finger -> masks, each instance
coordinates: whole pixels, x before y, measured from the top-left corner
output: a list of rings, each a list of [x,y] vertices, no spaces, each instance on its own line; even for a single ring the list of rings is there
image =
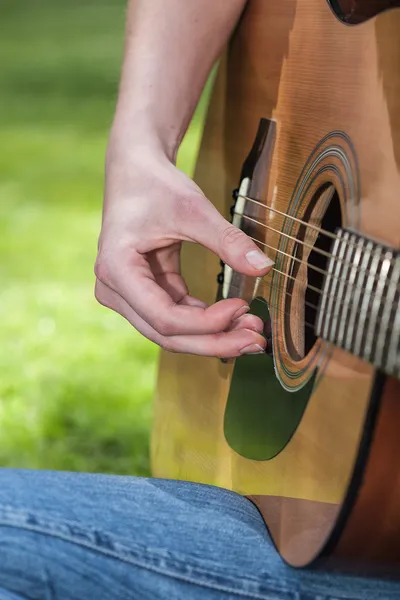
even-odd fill
[[[156,275],[166,273],[175,273],[180,274],[180,261],[181,241],[162,248],[157,248],[157,250],[149,252],[146,255],[152,272]]]
[[[243,300],[238,298],[223,300],[205,308],[198,306],[177,304],[170,295],[156,282],[144,257],[136,253],[132,257],[130,262],[113,264],[115,266],[107,271],[113,274],[110,281],[103,281],[123,298],[138,315],[159,333],[164,336],[192,334],[200,334],[217,333],[227,329],[231,322],[248,311],[248,304]]]
[[[96,285],[96,298],[103,305],[117,312],[130,322],[139,332],[152,341],[170,351],[225,358],[236,357],[244,353],[261,353],[265,347],[265,340],[258,332],[248,329],[241,329],[217,334],[197,335],[187,335],[167,337],[162,336],[138,315],[130,307],[116,292],[97,280]]]
[[[180,243],[170,247],[164,248],[148,254],[148,259],[151,270],[155,276],[157,282],[171,297],[177,303],[204,308],[208,308],[208,304],[195,297],[189,295],[187,286],[183,278],[180,273]]]
[[[96,279],[95,290],[95,297],[100,304],[116,312],[126,319],[134,328],[151,341],[161,346],[164,338],[151,325],[141,318],[117,292],[102,282],[98,279]]]
[[[227,331],[232,331],[240,329],[251,329],[261,334],[264,330],[264,324],[262,320],[255,315],[250,314],[246,314],[233,321]]]
[[[181,301],[180,303],[185,305],[199,307],[204,309],[209,307],[210,306],[206,303],[197,298],[193,297],[189,295],[186,295]]]
[[[207,304],[199,299],[189,295],[187,286],[181,275],[177,273],[170,272],[157,275],[155,277],[156,282],[168,293],[176,304],[181,304],[189,306],[195,306],[203,308],[208,308]]]
[[[258,333],[252,330],[244,329],[237,329],[237,330],[214,334],[191,336],[175,336],[166,340],[164,347],[169,350],[176,352],[223,358],[231,358],[238,357],[244,354],[259,354],[264,353],[266,343],[265,339]]]
[[[272,268],[273,262],[255,243],[249,236],[226,220],[210,202],[205,199],[201,206],[201,211],[196,219],[184,224],[181,228],[185,230],[184,234],[191,233],[193,240],[207,247],[220,257],[225,263],[238,272],[252,276],[263,276]]]

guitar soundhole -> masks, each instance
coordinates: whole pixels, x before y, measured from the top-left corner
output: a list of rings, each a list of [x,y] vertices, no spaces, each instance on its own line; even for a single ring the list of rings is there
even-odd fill
[[[387,10],[400,7],[400,0],[329,0],[329,3],[333,11],[340,20],[349,25],[356,25],[364,22]]]
[[[320,293],[316,290],[322,290],[323,283],[333,239],[324,232],[329,232],[333,234],[342,223],[341,208],[339,197],[332,185],[328,184],[318,190],[308,207],[303,220],[318,226],[323,231],[319,232],[315,231],[314,240],[310,243],[312,236],[307,226],[301,226],[297,237],[298,241],[294,249],[294,258],[291,267],[293,279],[289,281],[286,305],[286,321],[285,325],[286,337],[286,344],[290,354],[294,360],[300,360],[310,352],[316,342],[315,327],[318,306],[320,301]],[[314,214],[321,211],[321,200],[327,192],[329,196],[329,202],[323,209],[322,218],[316,219]],[[306,243],[313,247],[311,250],[304,245]],[[293,314],[297,314],[299,319],[293,319]],[[296,304],[301,302],[303,297],[303,307]]]
[[[305,321],[314,327],[305,326],[305,353],[307,354],[313,346],[316,340],[314,329],[317,311],[311,305],[318,307],[320,296],[313,288],[321,290],[323,283],[324,275],[318,271],[311,268],[311,264],[325,272],[329,258],[325,255],[317,251],[321,250],[329,255],[332,244],[332,238],[320,233],[317,238],[308,260],[308,282],[314,288],[307,287],[305,297]],[[339,197],[338,197],[336,189],[321,222],[321,229],[334,233],[342,223]]]

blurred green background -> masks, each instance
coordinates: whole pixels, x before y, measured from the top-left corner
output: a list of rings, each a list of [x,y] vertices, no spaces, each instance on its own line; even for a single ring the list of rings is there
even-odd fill
[[[101,215],[104,154],[115,102],[122,53],[125,7],[124,0],[0,0],[0,344],[0,466],[6,466],[136,474],[149,474],[149,436],[158,352],[155,346],[143,338],[119,316],[97,305],[93,296],[93,272]],[[205,104],[204,100],[200,105],[180,152],[179,166],[191,174],[198,145]]]

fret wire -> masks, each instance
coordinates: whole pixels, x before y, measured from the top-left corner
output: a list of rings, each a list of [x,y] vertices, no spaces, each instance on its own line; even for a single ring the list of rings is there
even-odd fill
[[[343,315],[338,326],[337,341],[339,346],[343,347],[343,340],[347,326],[347,320],[348,314],[351,304],[351,300],[354,293],[353,289],[355,285],[355,281],[357,273],[357,267],[359,260],[359,244],[357,243],[355,251],[351,249],[351,254],[355,256],[351,261],[349,274],[346,288],[344,289],[343,308]],[[352,234],[351,239],[356,239],[355,234]],[[347,317],[343,318],[344,314]]]
[[[248,303],[254,302],[252,301],[266,302],[267,306],[275,310],[276,309],[277,313],[282,314],[286,316],[290,316],[292,312],[279,310],[279,305],[270,305],[268,301],[264,299],[261,299],[256,296]],[[320,337],[317,332],[317,324],[311,324],[303,320],[303,324],[313,329],[316,337]],[[304,300],[303,304],[317,311],[318,307],[315,305]],[[257,291],[265,291],[266,284],[263,280],[262,283],[257,289]],[[230,288],[239,292],[241,291],[241,287],[232,285]],[[285,296],[287,295],[293,298],[293,295],[286,291]],[[376,322],[380,325],[382,317]],[[238,298],[241,296],[235,296]],[[400,299],[398,303],[400,303]]]
[[[399,350],[400,338],[400,293],[397,298],[397,309],[394,313],[394,321],[390,336],[389,343],[387,363],[387,367],[390,372],[397,372],[400,376],[400,354]]]
[[[367,336],[366,345],[361,356],[372,361],[372,349],[375,356],[374,363],[381,362],[384,352],[385,332],[378,329],[378,345],[373,347],[373,333],[380,327],[384,325],[377,302],[384,299],[386,312],[388,300],[385,293],[395,297],[396,291],[396,280],[389,273],[400,264],[396,252],[380,244],[358,236],[355,232],[340,229],[337,235],[266,205],[248,196],[241,195],[237,197],[259,205],[301,225],[311,229],[336,241],[341,240],[340,245],[336,252],[328,252],[262,222],[246,214],[234,211],[234,215],[243,218],[315,252],[331,260],[333,268],[330,278],[331,290],[326,288],[327,283],[323,284],[321,289],[305,282],[300,282],[303,288],[312,290],[328,301],[329,312],[321,310],[317,318],[323,330],[317,329],[320,336],[344,348],[355,345],[353,353],[360,356],[364,329]],[[249,235],[256,243],[277,253],[324,276],[328,276],[328,271]],[[360,260],[360,251],[366,242],[372,245],[374,258],[371,265],[364,259]],[[268,274],[259,280],[265,284],[265,278],[274,272],[294,282],[298,279],[274,266]],[[366,281],[370,293],[378,285],[379,299],[368,299],[368,290],[359,288],[359,283]],[[352,341],[355,325],[355,319],[361,320],[364,315],[364,326],[357,329],[353,345]],[[363,295],[359,312],[353,294],[359,297],[361,292]],[[389,345],[391,349],[395,343],[396,335],[392,335]],[[316,332],[316,324],[304,323],[305,326],[310,327]],[[352,325],[348,330],[344,320],[350,319]],[[385,322],[390,320],[390,314],[384,314]],[[369,319],[373,307],[374,311],[373,320]],[[318,312],[318,307],[312,305],[309,307]],[[304,299],[304,306],[311,304]],[[283,315],[290,315],[288,311],[283,311]],[[286,290],[285,295],[293,296]],[[367,276],[359,278],[359,273]],[[287,260],[282,262],[287,267]]]
[[[294,277],[274,267],[270,270],[276,272],[293,281],[297,281],[298,280]],[[307,284],[306,288],[310,289],[321,295],[325,292],[320,288],[317,288],[311,284]],[[283,252],[278,249],[270,246],[251,236],[248,236],[254,241],[264,246],[266,246],[278,252]],[[332,275],[332,278],[340,282],[347,282],[337,275]],[[291,257],[293,259],[305,264],[311,268],[313,266],[300,260],[295,257]],[[339,263],[343,263],[346,261],[335,259],[335,266]],[[379,275],[378,277],[374,277],[374,281],[379,280]],[[328,275],[328,271],[323,271],[324,275]],[[290,255],[286,253],[282,253],[290,257]],[[353,289],[357,290],[357,286]],[[268,272],[265,277],[269,275]],[[350,261],[348,264],[351,265]],[[319,271],[323,270],[318,269]]]
[[[398,260],[394,267],[390,277],[389,288],[385,304],[383,310],[382,317],[383,325],[381,322],[380,326],[381,330],[377,342],[377,347],[375,359],[376,363],[380,364],[383,358],[384,346],[384,337],[389,326],[391,311],[396,298],[396,291],[399,284],[400,276],[400,260]]]
[[[329,258],[334,258],[336,262],[339,262],[345,264],[352,265],[352,263],[343,259],[340,259],[332,254],[316,247],[306,243],[290,235],[280,231],[253,218],[241,213],[235,213],[246,219],[251,221],[265,228],[265,229],[273,231],[283,236],[292,240],[301,245]],[[251,236],[248,236],[255,241],[269,247],[271,249],[276,251],[283,252],[274,247],[269,246],[260,240]],[[356,247],[356,244],[349,244],[350,247]],[[329,272],[325,271],[324,270],[323,274],[325,275]],[[338,239],[338,236],[335,237]]]
[[[285,277],[294,281],[298,280],[294,277],[277,269],[274,267],[266,276],[258,278],[260,282],[262,282],[261,286],[258,286],[265,290],[267,284],[266,279],[270,274],[274,271]],[[341,314],[336,309],[342,307],[345,303],[345,301],[341,302],[339,301],[335,303],[333,310],[333,316],[335,317]],[[320,295],[321,295],[323,291],[309,284],[305,285],[304,289],[311,289]],[[319,307],[309,302],[304,300],[302,303],[317,311],[319,310]],[[326,312],[324,315],[323,307],[321,304],[320,318],[326,317]],[[322,297],[329,300],[335,297],[330,294],[326,296],[326,294]],[[235,289],[240,291],[240,287],[231,285],[229,289]],[[291,297],[294,295],[286,291],[285,296]],[[359,289],[362,290],[356,286],[355,291]],[[326,324],[328,323],[329,319],[326,319]],[[319,329],[316,324],[314,328]],[[384,285],[387,287],[388,283]]]
[[[393,256],[392,252],[385,252],[382,262],[379,268],[379,278],[371,304],[372,304],[369,314],[369,322],[367,330],[365,343],[363,351],[365,357],[369,357],[372,358],[371,354],[373,345],[375,328],[378,316],[378,313],[385,286],[385,279],[382,285],[382,276],[386,278],[390,270],[391,262]]]
[[[373,247],[373,243],[364,238],[360,238],[356,251],[356,257],[357,265],[361,263],[360,269],[356,271],[355,278],[356,288],[354,291],[353,304],[347,325],[347,330],[346,339],[344,344],[344,348],[351,351],[357,319],[359,315],[358,310],[362,292],[362,287],[366,277],[368,264],[370,259],[370,252]]]
[[[370,270],[367,279],[363,297],[360,309],[360,322],[365,323],[368,316],[368,311],[376,274],[379,264],[382,252],[382,248],[378,246],[373,254]],[[354,352],[358,355],[360,355],[362,341],[363,337],[364,329],[360,327],[357,332],[354,348]]]

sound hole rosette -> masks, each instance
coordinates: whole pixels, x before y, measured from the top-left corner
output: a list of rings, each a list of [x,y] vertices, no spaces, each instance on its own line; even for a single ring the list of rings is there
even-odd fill
[[[330,355],[330,345],[318,338],[311,350],[303,356],[295,356],[289,342],[293,335],[293,323],[287,315],[293,315],[293,306],[291,289],[293,285],[292,275],[294,262],[292,257],[296,254],[295,240],[301,243],[305,227],[292,218],[308,221],[319,228],[323,214],[317,221],[313,221],[313,206],[324,192],[331,187],[337,192],[343,225],[350,228],[357,229],[359,225],[360,184],[357,157],[349,136],[342,131],[334,131],[325,136],[312,151],[298,178],[283,220],[279,239],[275,265],[276,269],[272,274],[270,300],[274,346],[274,359],[276,375],[285,389],[295,391],[301,389],[314,376],[316,386]],[[318,377],[314,374],[318,368]],[[298,325],[304,327],[304,322]]]

